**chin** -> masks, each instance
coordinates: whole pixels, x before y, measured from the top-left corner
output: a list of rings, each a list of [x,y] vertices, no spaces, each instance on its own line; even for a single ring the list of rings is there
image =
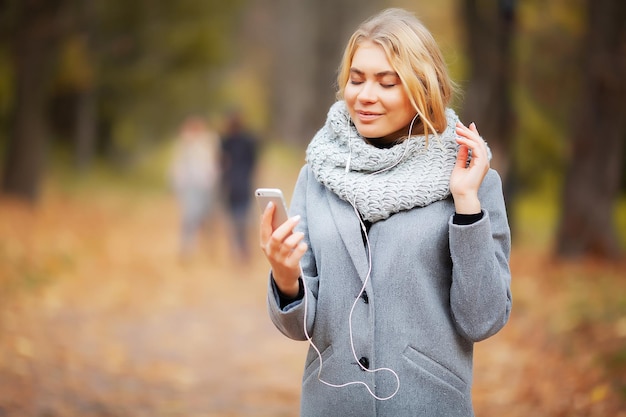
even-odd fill
[[[361,128],[357,126],[357,130],[362,137],[366,139],[376,139],[385,136],[384,132],[381,132],[381,131],[377,129],[365,128]]]

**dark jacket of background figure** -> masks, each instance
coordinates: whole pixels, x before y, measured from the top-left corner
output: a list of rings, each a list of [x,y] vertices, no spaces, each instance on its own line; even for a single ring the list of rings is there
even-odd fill
[[[222,185],[228,207],[232,209],[237,208],[247,208],[250,203],[253,175],[256,163],[257,155],[257,145],[256,138],[248,131],[241,129],[236,129],[227,133],[223,138],[222,142],[223,168]]]

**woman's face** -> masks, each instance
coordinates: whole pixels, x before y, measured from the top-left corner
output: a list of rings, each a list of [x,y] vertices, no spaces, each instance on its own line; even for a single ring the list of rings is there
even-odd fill
[[[350,69],[350,77],[344,91],[344,98],[351,117],[359,133],[364,137],[370,139],[382,139],[383,142],[388,143],[408,134],[408,126],[416,113],[411,104],[399,77],[390,64],[381,45],[366,41],[359,45],[353,57]]]

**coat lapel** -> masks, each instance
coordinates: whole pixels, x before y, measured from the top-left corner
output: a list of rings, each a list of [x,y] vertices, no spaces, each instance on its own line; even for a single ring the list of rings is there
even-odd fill
[[[367,255],[361,233],[361,225],[359,219],[352,206],[348,202],[341,200],[335,193],[327,192],[331,215],[348,253],[357,271],[361,281],[365,280],[368,272],[369,266]]]

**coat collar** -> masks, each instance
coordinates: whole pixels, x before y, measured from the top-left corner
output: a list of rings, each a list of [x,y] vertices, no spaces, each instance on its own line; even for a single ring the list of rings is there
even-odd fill
[[[365,282],[369,269],[368,255],[364,247],[361,231],[361,224],[353,207],[347,202],[342,200],[335,194],[331,192],[326,192],[332,218],[342,239],[348,253],[362,282]]]

